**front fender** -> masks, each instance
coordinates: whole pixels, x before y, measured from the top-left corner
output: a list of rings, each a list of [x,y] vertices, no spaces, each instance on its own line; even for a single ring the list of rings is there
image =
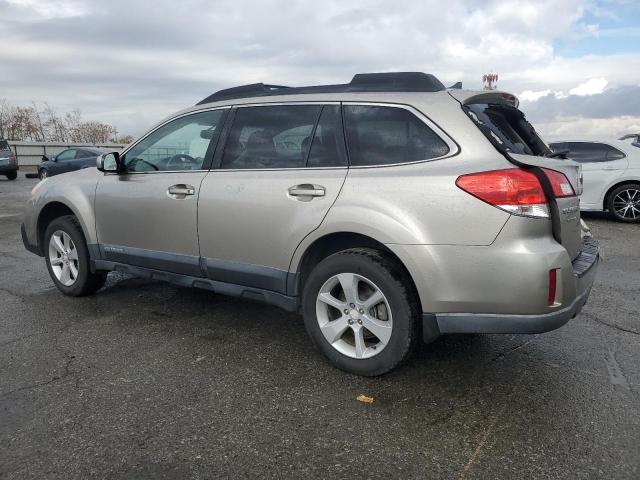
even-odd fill
[[[35,187],[28,202],[24,217],[25,231],[27,238],[35,245],[39,245],[38,230],[38,222],[41,215],[47,206],[56,203],[66,206],[78,219],[88,244],[97,243],[94,209],[96,187],[101,174],[96,170],[83,169],[79,171],[46,179]]]

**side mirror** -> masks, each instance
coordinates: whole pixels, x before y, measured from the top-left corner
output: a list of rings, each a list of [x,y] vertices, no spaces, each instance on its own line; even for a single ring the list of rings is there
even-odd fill
[[[110,152],[98,156],[96,159],[96,166],[98,170],[107,173],[119,173],[123,171],[120,155],[118,152]]]
[[[45,162],[51,160],[45,155],[44,154],[41,158],[41,162]]]

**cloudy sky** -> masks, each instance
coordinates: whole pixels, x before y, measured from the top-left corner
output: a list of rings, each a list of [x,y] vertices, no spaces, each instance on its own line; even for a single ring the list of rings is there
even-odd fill
[[[510,1],[440,0],[314,0],[207,1],[193,0],[0,0],[0,97],[14,104],[49,103],[60,111],[80,108],[84,117],[115,124],[120,132],[138,135],[163,116],[194,103],[217,89],[260,81],[278,84],[299,85],[348,82],[355,72],[386,71],[424,71],[434,73],[447,85],[461,80],[466,88],[481,88],[482,73],[499,72],[499,88],[519,95],[524,112],[547,138],[598,136],[616,136],[640,129],[640,0],[514,0]]]

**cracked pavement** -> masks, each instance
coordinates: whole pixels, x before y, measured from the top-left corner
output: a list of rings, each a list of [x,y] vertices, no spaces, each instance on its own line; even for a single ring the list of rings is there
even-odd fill
[[[596,478],[637,479],[640,471],[640,226],[614,223],[599,215],[585,216],[605,255],[591,297],[583,313],[559,330],[541,335],[461,335],[445,337],[422,348],[407,365],[382,378],[358,378],[332,368],[310,347],[300,318],[277,308],[111,273],[107,286],[92,298],[64,298],[52,285],[42,259],[23,250],[19,230],[21,208],[35,182],[22,177],[17,182],[0,181],[0,479],[84,478],[137,479],[243,477],[290,478]],[[355,400],[361,393],[375,398],[371,406]]]

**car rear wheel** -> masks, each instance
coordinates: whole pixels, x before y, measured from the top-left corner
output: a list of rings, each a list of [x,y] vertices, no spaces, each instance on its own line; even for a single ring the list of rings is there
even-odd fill
[[[6,178],[9,180],[15,180],[17,177],[17,172],[11,172],[6,174]]]
[[[57,288],[65,295],[74,296],[81,296],[93,294],[103,286],[106,280],[107,272],[101,271],[91,272],[89,253],[82,230],[75,216],[64,216],[55,219],[48,225],[44,237],[44,252],[48,271]]]
[[[39,175],[38,175],[41,180],[43,180],[48,177],[48,173],[46,169],[40,169],[39,171]]]
[[[611,216],[618,221],[630,223],[640,223],[640,185],[636,184],[626,184],[618,187],[611,192],[608,199],[608,210]]]
[[[339,252],[326,258],[315,267],[305,282],[302,302],[305,326],[315,347],[326,356],[333,365],[351,373],[368,376],[381,375],[393,369],[409,357],[415,346],[418,336],[418,303],[407,275],[397,263],[375,250],[360,248]]]

